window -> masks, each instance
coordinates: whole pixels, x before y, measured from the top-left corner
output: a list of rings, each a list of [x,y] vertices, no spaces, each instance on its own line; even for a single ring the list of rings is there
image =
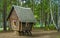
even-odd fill
[[[16,25],[16,20],[13,20],[13,25],[17,26]]]

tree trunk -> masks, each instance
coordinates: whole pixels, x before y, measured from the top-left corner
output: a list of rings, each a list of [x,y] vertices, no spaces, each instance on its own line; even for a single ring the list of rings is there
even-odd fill
[[[4,0],[3,3],[3,21],[4,31],[8,30],[6,28],[6,17],[7,5],[7,0]]]
[[[45,28],[47,24],[47,13],[45,13]]]

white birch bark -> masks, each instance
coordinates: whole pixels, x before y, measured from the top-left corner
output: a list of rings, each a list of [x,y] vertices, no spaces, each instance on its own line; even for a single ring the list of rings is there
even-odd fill
[[[57,30],[58,28],[55,23],[53,17],[51,6],[51,0],[50,1],[50,8],[51,20],[52,20],[54,25],[56,28]]]

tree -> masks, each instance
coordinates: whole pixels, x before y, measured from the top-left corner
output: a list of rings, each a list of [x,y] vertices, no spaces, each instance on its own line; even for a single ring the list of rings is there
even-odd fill
[[[4,0],[3,3],[3,19],[4,31],[8,30],[6,28],[6,18],[7,6],[7,0]]]

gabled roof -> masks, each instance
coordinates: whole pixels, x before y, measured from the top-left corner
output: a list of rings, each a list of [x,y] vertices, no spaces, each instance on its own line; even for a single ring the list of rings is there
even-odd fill
[[[11,11],[13,11],[13,8],[15,10],[18,17],[21,22],[36,22],[36,20],[32,11],[30,8],[26,8],[18,6],[13,6],[12,10]],[[9,13],[11,14],[12,12]],[[9,16],[8,19],[10,16],[9,14]]]

